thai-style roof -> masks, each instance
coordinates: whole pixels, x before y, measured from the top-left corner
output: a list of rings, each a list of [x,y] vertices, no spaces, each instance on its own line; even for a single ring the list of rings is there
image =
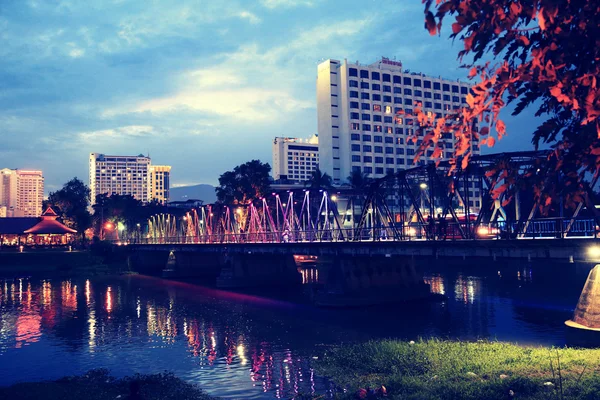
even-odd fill
[[[46,211],[39,217],[5,218],[0,218],[0,234],[58,234],[77,233],[77,231],[66,226],[57,220],[58,216],[51,207],[48,207]]]

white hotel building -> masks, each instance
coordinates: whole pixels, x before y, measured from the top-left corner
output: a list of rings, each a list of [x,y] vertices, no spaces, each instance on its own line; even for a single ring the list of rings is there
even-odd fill
[[[431,112],[441,116],[465,104],[470,85],[466,83],[427,76],[403,70],[400,62],[384,59],[369,65],[353,64],[329,59],[318,66],[317,85],[317,99],[320,169],[332,176],[335,184],[343,184],[353,170],[364,172],[375,178],[382,177],[388,173],[413,167],[413,159],[419,144],[408,140],[413,135],[417,122],[412,117],[412,111],[418,101],[422,103],[424,112]],[[452,158],[454,149],[454,138],[447,137],[440,140],[444,147],[444,158]],[[419,162],[421,166],[431,160],[433,149],[429,149]],[[474,145],[473,154],[479,154],[478,146]],[[396,114],[402,110],[404,114]]]
[[[319,163],[318,137],[316,135],[309,139],[305,139],[276,137],[273,142],[273,166],[272,173],[275,180],[285,179],[297,182],[304,182],[310,180],[313,172],[318,167]]]
[[[42,213],[42,204],[44,196],[44,180],[42,171],[38,170],[4,169],[0,169],[0,217],[39,217]]]
[[[142,155],[136,156],[121,156],[107,155],[96,153],[90,153],[90,180],[91,200],[94,205],[97,194],[106,194],[131,195],[136,199],[144,202],[148,202],[150,198],[149,170],[151,159]]]

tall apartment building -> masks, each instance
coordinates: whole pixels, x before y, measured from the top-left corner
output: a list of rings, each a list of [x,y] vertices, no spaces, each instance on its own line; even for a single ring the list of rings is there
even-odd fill
[[[153,200],[157,200],[160,204],[165,204],[169,202],[170,194],[170,176],[171,166],[150,165],[150,198]]]
[[[5,217],[37,217],[41,215],[42,211],[42,205],[44,194],[44,180],[42,172],[38,170],[2,169],[0,172],[0,208],[2,208],[0,214]]]
[[[135,199],[145,202],[155,199],[162,203],[167,202],[169,198],[170,166],[151,166],[151,158],[142,155],[134,156],[120,156],[90,153],[90,174],[89,178],[91,194],[93,204],[98,194],[132,195]]]
[[[149,173],[149,169],[151,162],[150,158],[142,155],[134,156],[122,156],[108,155],[97,153],[90,153],[90,186],[92,203],[95,203],[96,195],[103,194],[131,195],[136,199],[144,202],[148,202],[150,198]]]
[[[464,105],[471,85],[466,83],[428,76],[404,70],[400,62],[384,58],[369,65],[328,60],[318,65],[317,86],[317,103],[320,169],[332,176],[336,184],[344,183],[352,171],[361,171],[375,178],[382,177],[388,173],[413,167],[413,158],[420,142],[414,144],[409,138],[413,136],[416,122],[412,115],[417,101],[422,103],[423,111],[442,116]],[[452,158],[455,142],[454,138],[448,137],[439,141],[444,147],[444,158]],[[424,164],[431,160],[432,148],[418,162]],[[473,154],[479,154],[479,148],[474,144]]]
[[[276,137],[273,142],[273,167],[272,172],[274,180],[286,179],[297,182],[304,182],[310,179],[313,172],[319,166],[319,160],[318,137],[315,135],[309,139],[305,139]]]

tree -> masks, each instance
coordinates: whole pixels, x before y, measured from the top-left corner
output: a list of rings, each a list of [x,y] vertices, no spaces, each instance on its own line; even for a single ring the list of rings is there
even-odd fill
[[[85,231],[90,227],[92,222],[91,215],[88,209],[90,202],[90,190],[82,181],[75,177],[68,182],[64,184],[63,188],[55,192],[50,193],[48,199],[47,204],[53,207],[62,220],[65,225],[79,232],[83,241],[85,238]]]
[[[332,188],[332,180],[331,176],[323,172],[317,167],[312,173],[310,179],[305,182],[305,186],[309,187],[310,189],[314,189],[319,190]]]
[[[360,171],[352,171],[347,178],[348,184],[354,189],[358,190],[362,190],[366,188],[371,182],[371,180],[368,176],[368,174]]]
[[[271,168],[268,163],[263,163],[259,160],[253,160],[235,167],[232,171],[228,171],[222,174],[219,178],[219,186],[215,189],[218,200],[223,203],[244,205],[266,196],[268,192],[271,181],[270,174]]]
[[[598,79],[600,75],[600,2],[584,0],[437,0],[435,6],[431,0],[425,0],[425,26],[433,36],[440,31],[445,18],[453,17],[451,38],[462,41],[465,48],[458,53],[459,59],[469,71],[469,79],[479,79],[466,99],[468,106],[444,118],[426,115],[419,106],[415,110],[421,129],[425,134],[420,154],[429,146],[435,147],[434,156],[441,157],[442,151],[438,141],[447,132],[454,133],[459,143],[455,155],[462,158],[462,168],[467,165],[470,155],[470,143],[474,140],[491,147],[506,134],[506,125],[499,117],[500,110],[510,103],[516,104],[512,115],[518,115],[529,106],[537,108],[535,115],[545,119],[532,134],[532,141],[536,148],[542,143],[550,143],[553,150],[540,174],[538,168],[525,174],[531,178],[536,178],[533,188],[542,205],[548,206],[554,195],[561,193],[569,203],[580,202],[589,190],[585,177],[591,175],[598,177],[600,162],[600,91]],[[488,173],[504,182],[496,195],[518,185],[515,171],[500,167]],[[484,61],[489,56],[494,62]]]

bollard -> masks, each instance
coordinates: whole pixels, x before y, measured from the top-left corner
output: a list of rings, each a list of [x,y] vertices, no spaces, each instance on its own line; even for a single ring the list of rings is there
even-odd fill
[[[571,255],[569,257],[569,263],[574,263],[574,257],[575,256]]]

